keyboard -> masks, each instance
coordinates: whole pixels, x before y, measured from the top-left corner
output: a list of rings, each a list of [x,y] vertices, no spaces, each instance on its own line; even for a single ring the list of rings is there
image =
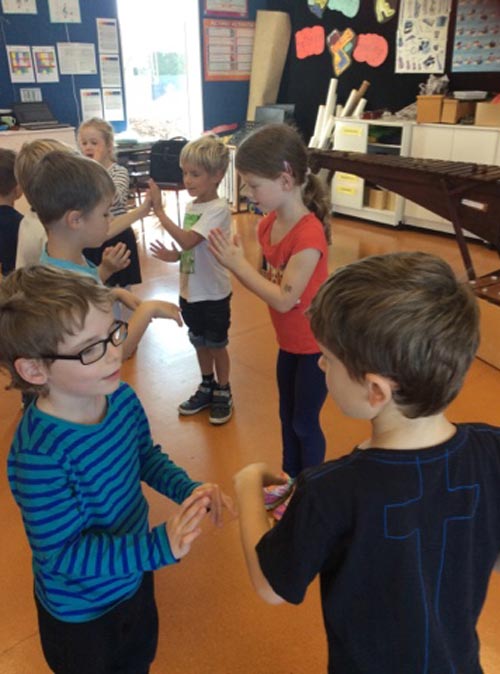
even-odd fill
[[[40,122],[38,123],[34,122],[32,123],[24,123],[20,124],[20,127],[25,130],[46,130],[64,128],[68,128],[72,125],[66,123],[62,123],[56,122],[57,123]]]

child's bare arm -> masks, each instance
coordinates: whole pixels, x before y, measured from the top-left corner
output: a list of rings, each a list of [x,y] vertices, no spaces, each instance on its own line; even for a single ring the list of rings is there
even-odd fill
[[[253,267],[244,256],[242,248],[237,237],[233,237],[233,242],[220,230],[216,228],[209,233],[209,248],[219,262],[233,273],[240,280],[242,284],[266,302],[269,306],[282,313],[288,312],[297,304],[309,281],[320,258],[321,252],[315,249],[305,249],[297,253],[290,258],[287,264],[280,285],[274,283],[263,277],[258,270]]]
[[[161,197],[161,191],[157,184],[151,179],[149,183],[150,192],[152,200],[153,208],[155,214],[158,218],[162,226],[183,250],[190,250],[205,239],[199,234],[191,230],[184,230],[171,220],[166,214],[163,207]]]
[[[240,523],[240,536],[248,571],[254,588],[260,597],[268,603],[277,605],[284,602],[283,598],[276,594],[261,570],[256,550],[256,546],[259,541],[270,529],[269,519],[264,506],[263,487],[276,481],[276,477],[271,475],[265,464],[258,463],[246,466],[235,475],[234,480]]]
[[[133,354],[137,347],[140,340],[147,328],[153,318],[168,318],[173,320],[180,326],[182,326],[182,320],[179,307],[172,303],[159,300],[143,300],[137,309],[133,313],[128,322],[128,335],[123,347],[123,359],[125,360]]]
[[[130,265],[130,251],[122,241],[112,246],[110,246],[104,249],[101,261],[101,263],[98,268],[99,276],[102,282],[105,283],[111,275],[118,271],[120,271]]]
[[[141,298],[124,288],[117,287],[112,289],[112,294],[115,299],[125,305],[129,309],[133,311],[137,309],[142,302]]]
[[[121,215],[114,217],[110,224],[108,232],[108,239],[109,239],[119,234],[127,229],[135,222],[140,219],[148,216],[152,205],[151,197],[147,192],[144,199],[140,206]]]

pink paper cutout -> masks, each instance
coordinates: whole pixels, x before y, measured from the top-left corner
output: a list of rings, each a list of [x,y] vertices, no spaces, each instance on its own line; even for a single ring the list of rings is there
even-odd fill
[[[384,62],[387,57],[389,50],[387,40],[380,35],[376,34],[358,34],[356,45],[353,52],[353,58],[359,62],[364,62],[373,67],[378,67]]]
[[[325,34],[323,26],[317,26],[306,28],[296,32],[295,37],[297,58],[302,59],[315,55],[321,54],[325,48]]]

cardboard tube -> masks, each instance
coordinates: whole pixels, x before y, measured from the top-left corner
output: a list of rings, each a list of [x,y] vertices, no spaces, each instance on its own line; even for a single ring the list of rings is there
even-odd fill
[[[330,81],[325,107],[326,109],[326,119],[329,115],[333,115],[336,102],[337,79],[333,78]]]

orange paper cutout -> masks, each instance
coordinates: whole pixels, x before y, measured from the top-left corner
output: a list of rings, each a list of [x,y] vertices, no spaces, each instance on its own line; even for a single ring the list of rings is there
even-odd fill
[[[302,59],[315,55],[321,54],[325,48],[325,35],[324,28],[318,25],[310,28],[305,28],[296,32],[295,37],[297,58]]]
[[[353,58],[359,62],[364,62],[373,67],[378,67],[384,62],[388,54],[388,44],[386,39],[380,35],[376,34],[360,34],[358,36],[355,48],[353,52]]]

